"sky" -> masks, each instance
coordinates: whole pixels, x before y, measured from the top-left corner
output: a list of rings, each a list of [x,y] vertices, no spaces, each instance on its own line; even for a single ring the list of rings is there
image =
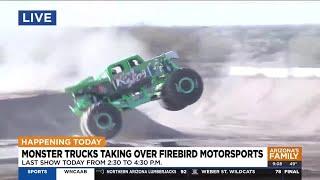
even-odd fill
[[[209,1],[161,1],[144,1],[128,2],[130,1],[120,2],[103,1],[87,2],[83,1],[77,2],[73,1],[65,2],[50,2],[46,1],[42,2],[34,1],[29,2],[21,1],[15,2],[0,2],[0,15],[1,27],[17,26],[17,10],[57,10],[58,18],[58,26],[112,26],[145,25],[170,26],[202,26],[221,25],[225,26],[232,25],[273,25],[296,24],[320,24],[320,1],[309,1],[305,2],[301,1],[283,1],[279,2],[275,1],[227,1],[223,2]]]

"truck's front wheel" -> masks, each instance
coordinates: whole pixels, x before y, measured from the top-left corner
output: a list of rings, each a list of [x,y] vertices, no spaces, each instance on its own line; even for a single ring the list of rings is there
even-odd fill
[[[115,107],[109,104],[103,103],[99,103],[92,105],[87,111],[81,118],[81,127],[82,133],[85,135],[98,136],[103,136],[109,139],[113,137],[120,131],[122,124],[122,120],[120,111]]]
[[[172,73],[164,85],[162,89],[161,95],[162,97],[162,101],[165,105],[164,107],[169,110],[179,110],[184,108],[185,107],[194,103],[201,97],[203,90],[203,83],[201,78],[199,74],[193,70],[189,69],[185,68],[187,69],[182,69]]]

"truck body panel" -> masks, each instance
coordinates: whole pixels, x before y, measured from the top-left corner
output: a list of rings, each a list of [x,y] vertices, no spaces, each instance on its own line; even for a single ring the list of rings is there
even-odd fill
[[[138,55],[132,56],[110,65],[100,75],[96,77],[91,76],[70,87],[66,88],[65,91],[74,97],[74,105],[70,107],[73,113],[80,117],[92,104],[103,101],[111,104],[120,110],[132,109],[140,105],[150,101],[159,99],[161,88],[168,77],[171,73],[180,69],[182,69],[174,62],[180,57],[174,52],[170,51],[159,56],[152,58],[151,60],[145,61]]]

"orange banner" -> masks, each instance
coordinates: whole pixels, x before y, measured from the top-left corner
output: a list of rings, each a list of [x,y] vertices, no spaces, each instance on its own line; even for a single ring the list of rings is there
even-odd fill
[[[302,147],[268,147],[268,161],[302,161]]]
[[[72,136],[19,136],[18,139],[18,146],[21,147],[105,147],[107,143],[106,144],[106,140],[104,137],[88,136],[78,136],[80,137]]]

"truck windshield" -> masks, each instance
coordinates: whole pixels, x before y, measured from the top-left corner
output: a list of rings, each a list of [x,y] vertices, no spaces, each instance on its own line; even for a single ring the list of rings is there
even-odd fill
[[[118,74],[122,72],[123,72],[123,67],[120,65],[116,66],[112,68],[112,73],[113,75]]]

